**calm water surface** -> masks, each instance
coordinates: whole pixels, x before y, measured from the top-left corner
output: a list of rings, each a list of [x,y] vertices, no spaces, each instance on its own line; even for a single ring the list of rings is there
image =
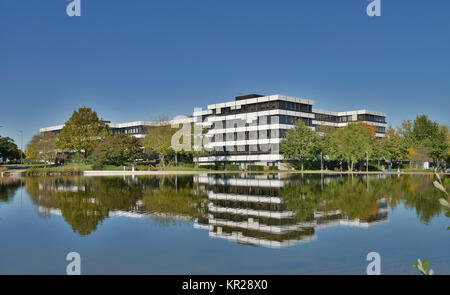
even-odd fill
[[[366,254],[373,251],[381,254],[382,274],[417,274],[411,266],[418,258],[427,259],[437,274],[450,274],[450,222],[438,200],[443,195],[432,186],[433,176],[391,175],[353,176],[321,175],[289,176],[277,174],[259,175],[236,175],[147,177],[0,178],[0,274],[65,274],[67,253],[74,251],[80,253],[82,274],[365,274],[367,265]]]

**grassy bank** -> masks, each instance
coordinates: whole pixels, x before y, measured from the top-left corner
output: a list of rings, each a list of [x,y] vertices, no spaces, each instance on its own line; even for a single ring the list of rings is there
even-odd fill
[[[105,165],[101,167],[93,167],[89,164],[82,164],[70,163],[63,165],[47,165],[46,167],[42,164],[6,165],[0,166],[0,173],[8,171],[8,168],[13,169],[26,169],[25,175],[29,176],[63,175],[81,175],[83,171],[132,171],[132,165],[130,164],[123,166]],[[195,168],[193,164],[181,164],[177,167],[172,166],[162,167],[155,167],[148,165],[134,165],[134,171],[142,171],[195,172],[231,173],[240,173],[244,172],[255,173],[275,173],[279,172],[286,173],[302,173],[300,170],[286,170],[268,169],[267,167],[259,166],[248,166],[249,170],[241,170],[239,165],[228,165],[220,167],[216,170],[215,167],[201,167]],[[360,171],[356,172],[328,170],[323,171],[317,170],[304,170],[303,173],[307,173],[347,174],[351,173],[356,174],[365,174],[365,171]],[[434,170],[414,169],[401,169],[401,173],[434,173]],[[369,171],[369,174],[377,174],[388,173],[387,171],[383,172],[379,171]],[[396,169],[391,171],[392,174],[398,173]]]
[[[43,168],[38,168],[34,167],[26,170],[25,173],[26,176],[59,176],[80,175],[82,174],[82,170],[81,170],[77,167],[52,168],[51,167]]]

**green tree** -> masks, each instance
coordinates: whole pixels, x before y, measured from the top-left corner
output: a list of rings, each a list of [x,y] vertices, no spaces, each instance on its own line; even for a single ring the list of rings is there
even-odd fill
[[[417,116],[413,123],[406,121],[402,123],[402,127],[400,129],[400,134],[403,140],[403,146],[410,151],[409,158],[411,159],[415,157],[411,153],[419,150],[424,152],[435,161],[446,160],[449,148],[449,133],[447,125],[441,125],[428,119],[427,115],[420,115],[422,116]]]
[[[118,166],[124,165],[127,162],[136,160],[142,158],[143,154],[139,141],[136,137],[121,134],[106,137],[105,139],[100,142],[94,151],[93,155],[94,159],[94,166],[99,167],[108,164]]]
[[[178,129],[173,128],[169,125],[163,125],[149,128],[145,137],[142,143],[145,149],[149,151],[153,152],[159,155],[160,163],[164,168],[166,165],[165,157],[173,153],[171,146],[171,140],[173,135]]]
[[[381,147],[384,155],[383,156],[391,162],[394,160],[400,160],[404,159],[406,155],[406,151],[402,143],[402,139],[399,133],[390,126],[386,131],[385,136],[381,140]]]
[[[448,127],[444,125],[440,125],[438,132],[435,135],[431,140],[429,150],[429,156],[435,160],[443,160],[445,161],[449,151],[449,143],[450,137]]]
[[[380,167],[380,162],[382,158],[386,158],[386,152],[384,149],[383,144],[383,140],[381,139],[376,139],[373,143],[372,147],[372,151],[370,157],[372,159],[377,161],[377,168],[379,171]]]
[[[348,162],[348,167],[349,171],[353,171],[354,165],[357,161],[365,158],[367,152],[371,153],[374,139],[371,130],[367,128],[361,123],[351,123],[346,126],[342,128],[337,129],[337,131],[333,133],[333,137],[332,141],[334,145],[337,154]]]
[[[434,138],[439,132],[439,125],[435,122],[431,122],[426,115],[423,115],[416,117],[415,122],[414,120],[412,131],[415,144],[420,147],[430,147]]]
[[[35,135],[27,146],[25,154],[27,159],[44,161],[45,167],[48,162],[55,162],[58,153],[57,136],[53,133],[47,132]]]
[[[101,140],[110,134],[109,130],[105,123],[99,119],[96,112],[90,108],[84,107],[75,111],[69,120],[65,124],[60,133],[58,139],[58,146],[64,151],[75,152],[79,155],[83,155],[85,161],[90,156],[97,145]]]
[[[0,156],[3,160],[4,161],[7,159],[16,159],[20,158],[20,154],[21,152],[18,148],[16,144],[15,145],[14,140],[8,137],[0,137]]]
[[[305,170],[304,169],[304,164],[307,159],[315,156],[318,146],[317,147],[318,141],[317,134],[313,130],[306,126],[302,120],[298,120],[293,128],[287,131],[286,136],[280,143],[280,149],[282,153],[285,160],[292,160],[300,162],[301,171]]]

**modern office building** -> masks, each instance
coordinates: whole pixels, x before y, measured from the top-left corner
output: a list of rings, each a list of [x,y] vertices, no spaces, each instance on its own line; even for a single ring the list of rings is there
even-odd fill
[[[280,140],[285,137],[286,131],[294,127],[297,120],[301,120],[312,129],[320,133],[322,126],[330,126],[336,128],[347,126],[350,122],[362,122],[376,128],[376,137],[380,138],[384,136],[386,125],[386,114],[367,110],[361,110],[342,112],[335,112],[313,109],[314,101],[306,99],[280,95],[263,96],[256,94],[235,97],[235,101],[209,105],[207,110],[194,111],[195,122],[202,122],[203,126],[209,128],[207,135],[211,142],[205,146],[211,155],[199,158],[199,165],[207,165],[221,163],[230,163],[243,165],[252,164],[270,166],[275,165],[279,166],[282,159],[280,152]]]
[[[294,127],[297,120],[301,120],[312,129],[319,133],[325,125],[334,128],[344,127],[353,122],[362,122],[376,128],[376,137],[381,138],[385,135],[387,114],[368,110],[361,110],[341,112],[326,111],[313,108],[315,102],[311,100],[281,95],[266,96],[255,94],[236,97],[234,101],[209,105],[206,110],[196,109],[191,117],[179,118],[164,122],[152,122],[140,121],[117,124],[106,122],[110,129],[112,134],[128,134],[142,139],[149,127],[172,124],[195,123],[208,129],[206,134],[207,142],[204,141],[204,146],[209,155],[198,158],[199,165],[234,164],[245,166],[250,164],[268,166],[280,166],[283,158],[280,152],[280,142],[285,136],[286,131]],[[40,132],[50,132],[59,133],[64,125],[41,128]]]
[[[139,121],[130,122],[122,123],[112,123],[109,121],[105,121],[106,125],[109,127],[111,134],[125,134],[133,136],[139,138],[145,137],[145,133],[152,127],[162,126],[174,124],[193,123],[193,117],[188,117],[186,118],[182,118],[159,122]],[[54,126],[40,129],[40,133],[52,132],[58,135],[64,126],[65,125]]]

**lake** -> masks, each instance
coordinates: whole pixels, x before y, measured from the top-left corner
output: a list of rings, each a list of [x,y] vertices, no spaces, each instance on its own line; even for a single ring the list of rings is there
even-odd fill
[[[77,251],[81,257],[82,274],[365,274],[368,263],[366,259],[369,252],[378,252],[381,257],[382,274],[418,274],[417,270],[410,266],[419,258],[428,260],[436,274],[450,274],[450,221],[438,200],[444,194],[433,187],[434,175],[322,175],[276,174],[218,174],[183,176],[70,177],[48,177],[0,178],[0,274],[66,274],[66,254]]]

